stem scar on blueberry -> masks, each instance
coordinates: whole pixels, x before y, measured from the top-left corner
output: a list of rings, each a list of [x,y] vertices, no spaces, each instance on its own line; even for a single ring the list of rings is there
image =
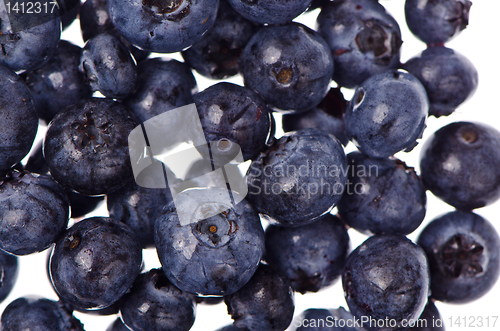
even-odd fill
[[[446,273],[454,278],[458,278],[462,275],[466,277],[474,277],[483,272],[482,261],[483,263],[483,254],[484,248],[473,240],[473,239],[463,234],[457,234],[449,239],[443,247],[441,253],[441,258],[443,259],[444,271]]]
[[[76,235],[77,234],[73,235],[73,234],[69,236],[65,242],[65,247],[67,247],[71,250],[72,250],[79,246],[81,240],[80,236]]]
[[[293,71],[291,66],[289,67],[280,69],[279,71],[273,70],[272,73],[273,75],[279,83],[284,84],[288,84],[292,81],[293,77]]]

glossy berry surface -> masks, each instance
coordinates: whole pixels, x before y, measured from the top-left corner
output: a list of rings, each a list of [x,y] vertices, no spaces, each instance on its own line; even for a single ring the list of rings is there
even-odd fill
[[[136,86],[137,70],[135,62],[127,47],[117,38],[110,34],[103,33],[88,40],[85,45],[81,56],[79,70],[83,73],[85,81],[89,84],[93,91],[99,91],[108,98],[123,99],[133,92]]]
[[[25,255],[44,250],[54,243],[65,230],[69,219],[69,201],[65,191],[51,177],[44,175],[32,174],[25,171],[21,172],[13,171],[0,179],[0,249],[15,255]]]
[[[264,147],[270,130],[270,112],[263,99],[256,93],[250,89],[231,83],[218,83],[195,95],[194,100],[206,140],[213,143],[216,147],[211,149],[211,156],[216,163],[233,155],[237,151],[238,145],[241,150],[244,160],[255,158]]]
[[[334,135],[345,147],[349,141],[345,128],[343,116],[346,108],[347,102],[338,88],[332,88],[321,102],[314,108],[308,111],[299,113],[282,115],[282,123],[284,132],[296,131],[309,128],[317,128]]]
[[[290,22],[302,13],[309,7],[311,0],[293,0],[287,1],[265,0],[229,0],[229,2],[234,9],[240,14],[253,22],[261,24],[285,24]]]
[[[294,311],[293,292],[287,280],[283,278],[268,265],[260,264],[254,275],[247,284],[234,294],[225,296],[224,300],[229,313],[234,321],[234,325],[238,328],[251,331],[264,330],[274,331],[285,330],[291,323]]]
[[[393,18],[378,1],[366,0],[342,0],[340,1],[330,2],[324,5],[317,19],[318,31],[327,43],[331,51],[335,66],[333,74],[333,79],[338,85],[349,88],[354,88],[373,75],[389,69],[398,69],[400,59],[401,33],[398,23]]]
[[[418,144],[417,139],[421,138],[424,129],[429,107],[428,97],[424,88],[417,78],[410,74],[401,70],[390,70],[372,76],[357,87],[345,113],[345,122],[346,130],[350,139],[361,152],[371,157],[385,158],[403,150],[410,151]]]
[[[77,307],[85,309],[95,309],[108,307],[120,299],[132,285],[135,279],[140,273],[142,261],[141,245],[134,233],[127,225],[113,219],[104,217],[93,217],[80,221],[67,230],[56,243],[50,259],[50,276],[54,289],[62,300]]]
[[[500,274],[500,238],[493,226],[485,219],[475,213],[455,211],[446,214],[434,220],[425,227],[418,238],[418,243],[424,250],[429,261],[431,280],[431,297],[437,300],[454,303],[463,303],[470,302],[482,296],[493,287]]]
[[[33,70],[42,66],[56,51],[59,41],[61,33],[61,23],[59,11],[56,9],[37,12],[34,10],[29,14],[24,12],[24,10],[13,10],[9,12],[3,6],[2,15],[2,21],[9,22],[8,24],[2,23],[0,26],[0,65],[8,67],[14,71],[27,70]],[[53,8],[52,0],[39,0],[40,7]],[[14,9],[14,2],[12,6]]]
[[[469,19],[469,13],[471,8],[472,2],[468,0],[440,0],[428,1],[424,3],[418,0],[405,0],[405,16],[408,27],[415,36],[427,44],[437,44],[446,43],[467,27]]]
[[[497,170],[500,165],[500,132],[493,128],[484,124],[468,122],[455,122],[443,127],[434,133],[425,144],[422,150],[420,164],[422,179],[427,188],[435,195],[449,204],[461,210],[469,210],[482,207],[491,204],[500,197],[500,175]]]
[[[147,247],[154,246],[154,229],[155,223],[163,207],[172,201],[171,193],[169,188],[164,189],[156,188],[147,188],[137,185],[135,181],[131,180],[126,186],[119,190],[108,195],[106,200],[107,204],[107,208],[111,217],[125,223],[132,228],[140,240],[143,247]]]
[[[38,119],[31,94],[25,82],[13,71],[1,65],[0,66],[0,94],[2,97],[0,100],[0,171],[9,169],[15,164],[21,161],[28,153],[34,141],[37,132],[38,124]]]
[[[84,77],[78,70],[82,48],[63,40],[61,40],[55,53],[45,65],[38,69],[27,73],[26,82],[33,96],[35,107],[39,117],[48,123],[52,120],[54,116],[68,106],[79,100],[91,97],[92,92],[88,85],[84,83]]]
[[[125,325],[120,318],[118,318],[105,330],[108,331],[130,331]]]
[[[33,297],[21,297],[11,302],[5,309],[1,317],[1,325],[3,331],[36,330],[67,331],[84,331],[83,326],[78,319],[73,316],[71,311],[65,305],[58,302],[43,298]]]
[[[153,269],[148,272],[139,275],[129,293],[125,295],[121,303],[120,313],[122,319],[127,326],[133,330],[140,331],[160,331],[164,330],[179,331],[188,331],[194,323],[195,317],[195,308],[194,295],[182,291],[169,282],[164,273],[161,269]]]
[[[334,283],[343,271],[349,248],[349,238],[345,224],[332,214],[327,214],[310,224],[297,227],[280,227],[272,225],[268,226],[265,232],[266,253],[264,259],[269,265],[288,278],[294,290],[303,294],[307,292],[315,292]]]
[[[239,60],[245,46],[257,29],[256,25],[244,18],[233,9],[226,0],[221,0],[216,20],[213,27],[204,35],[202,39],[186,50],[182,52],[183,58],[192,68],[205,77],[216,79],[221,79],[236,75],[239,71]]]
[[[267,26],[262,28],[250,39],[243,52],[240,63],[245,86],[258,92],[269,105],[277,110],[288,111],[304,111],[312,108],[319,104],[328,91],[334,67],[328,46],[318,33],[299,23],[291,23],[286,25],[276,26]]]
[[[0,277],[1,281],[0,286],[0,303],[9,295],[13,288],[17,280],[18,276],[18,259],[16,256],[0,251]]]
[[[137,90],[123,102],[134,114],[139,122],[143,122],[169,110],[184,106],[193,102],[192,96],[197,90],[196,81],[188,66],[184,63],[174,60],[166,60],[159,58],[153,58],[138,64]],[[161,123],[156,122],[158,126]]]
[[[418,246],[402,235],[376,235],[369,238],[354,250],[349,256],[342,278],[342,282],[346,300],[352,315],[360,319],[364,316],[382,322],[383,327],[376,328],[363,325],[369,330],[401,330],[403,320],[417,319],[424,309],[429,292],[429,268],[424,251]],[[383,321],[387,319],[392,320],[391,325]]]
[[[429,99],[429,114],[437,117],[449,115],[464,102],[474,95],[478,85],[478,73],[474,65],[464,56],[449,48],[436,46],[428,48],[419,55],[408,60],[403,66],[404,69],[418,78],[425,88]]]
[[[44,156],[53,178],[66,188],[87,195],[100,195],[112,192],[124,186],[132,176],[132,170],[128,148],[128,136],[137,124],[128,109],[122,105],[111,100],[92,98],[93,99],[82,100],[70,106],[62,113],[55,117],[48,128],[44,142]]]
[[[304,225],[331,210],[337,203],[343,194],[346,181],[346,175],[344,171],[347,166],[346,156],[340,142],[332,135],[316,129],[305,129],[286,134],[274,143],[266,152],[261,154],[251,165],[247,173],[248,193],[247,199],[251,202],[258,212],[268,216],[279,225],[290,226]]]
[[[175,207],[173,203],[166,206],[158,218],[155,225],[155,242],[160,262],[167,277],[174,285],[184,291],[196,294],[209,295],[225,295],[233,293],[243,286],[251,277],[254,273],[262,256],[264,248],[264,232],[257,213],[247,201],[243,200],[236,205],[232,205],[224,199],[228,191],[214,188],[186,190],[179,194],[177,200],[192,201],[188,211],[182,206]],[[179,212],[188,217],[187,223],[180,221]]]
[[[79,15],[80,25],[82,37],[85,42],[90,39],[102,33],[108,33],[112,34],[119,39],[122,43],[126,45],[129,50],[133,55],[136,61],[139,62],[147,58],[150,53],[137,48],[130,43],[122,35],[118,33],[111,21],[108,10],[108,0],[87,0],[80,6]]]
[[[426,190],[421,179],[417,175],[414,169],[397,159],[378,159],[368,157],[359,152],[353,152],[347,155],[349,169],[346,190],[338,204],[338,213],[347,225],[361,232],[370,233],[385,233],[408,234],[414,231],[423,222],[426,212]]]
[[[132,44],[144,50],[160,53],[171,53],[180,51],[192,45],[203,38],[203,34],[211,28],[216,18],[219,0],[182,0],[166,1],[144,0],[108,0],[108,8],[111,21],[118,31]]]

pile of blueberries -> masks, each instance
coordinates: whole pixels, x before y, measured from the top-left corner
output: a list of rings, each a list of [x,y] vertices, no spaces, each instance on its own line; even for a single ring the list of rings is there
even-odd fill
[[[102,315],[120,314],[107,331],[187,331],[194,325],[196,304],[225,303],[234,323],[218,331],[342,331],[445,330],[432,322],[440,316],[433,302],[469,303],[491,290],[500,275],[500,238],[492,224],[472,211],[500,199],[500,132],[485,124],[457,121],[438,129],[424,145],[420,161],[420,174],[393,154],[412,151],[422,136],[428,117],[448,116],[475,93],[479,75],[471,61],[444,45],[466,28],[472,3],[468,0],[405,1],[406,23],[413,34],[427,45],[426,51],[401,64],[402,37],[398,23],[377,0],[104,0],[8,1],[0,8],[0,300],[6,299],[17,279],[18,257],[52,249],[46,270],[59,301],[38,297],[18,297],[1,314],[1,330],[85,330],[73,311]],[[162,161],[144,152],[135,160],[128,139],[133,130],[170,111],[194,103],[208,146],[197,146],[202,156],[185,171],[198,187],[175,192],[168,187],[150,188],[172,175]],[[319,292],[341,279],[348,309],[309,309],[299,315],[294,309],[294,293]],[[238,151],[249,165],[242,187],[224,189],[204,174],[206,167],[225,172]],[[421,230],[416,244],[406,237],[420,226],[426,214],[427,190],[456,209],[435,219]],[[61,39],[61,31],[79,18],[84,48]],[[155,133],[189,142],[191,132],[177,132],[158,119]],[[145,248],[155,248],[162,268],[144,270],[142,254]],[[305,11],[318,11],[316,31],[293,20]],[[370,237],[351,251],[349,227]],[[198,93],[193,70],[216,83]],[[132,165],[149,160],[148,178],[139,178]],[[104,200],[110,215],[85,218]],[[33,144],[39,126],[48,126],[42,145]],[[152,54],[181,52],[184,61],[170,60]],[[236,75],[243,76],[244,86],[220,81]],[[189,223],[180,215],[180,200],[190,216]],[[420,318],[430,321],[426,327],[408,324]],[[351,142],[358,150],[346,155],[343,149]],[[345,89],[354,89],[351,100],[344,99]],[[285,134],[277,138],[277,125],[281,125]],[[335,325],[321,325],[321,321],[336,321]],[[220,198],[229,192],[232,200]]]

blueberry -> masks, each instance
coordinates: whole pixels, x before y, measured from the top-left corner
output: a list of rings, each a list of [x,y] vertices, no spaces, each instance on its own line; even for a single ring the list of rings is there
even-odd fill
[[[277,273],[269,266],[264,264],[260,264],[257,270],[248,283],[235,293],[224,297],[228,312],[234,320],[234,326],[241,329],[247,329],[250,331],[281,331],[286,329],[292,321],[294,307],[293,292],[288,281]]]
[[[37,132],[38,124],[38,117],[33,104],[33,100],[30,92],[24,81],[13,71],[1,65],[0,66],[0,105],[0,171],[6,170],[22,160],[28,153],[34,141]]]
[[[193,97],[198,111],[201,125],[207,142],[215,142],[216,148],[211,149],[211,156],[215,163],[219,159],[226,159],[229,155],[233,155],[236,148],[240,147],[244,160],[255,158],[264,147],[270,130],[270,119],[269,110],[264,101],[258,94],[249,89],[235,84],[222,82],[211,86]]]
[[[140,240],[143,247],[150,247],[154,246],[154,228],[155,222],[159,215],[163,207],[172,201],[171,193],[169,188],[164,189],[156,188],[146,188],[138,185],[132,180],[120,190],[107,195],[107,207],[110,217],[123,222],[130,226],[134,231]]]
[[[346,130],[350,139],[361,152],[371,157],[385,158],[403,150],[409,151],[417,145],[417,139],[421,138],[424,129],[429,107],[429,102],[425,89],[416,77],[402,70],[389,70],[372,76],[357,87],[345,113],[345,122]]]
[[[108,10],[108,4],[107,0],[87,0],[81,5],[79,13],[80,26],[83,40],[86,41],[102,33],[109,33],[120,39],[121,42],[126,45],[126,46],[133,55],[137,62],[139,62],[147,58],[150,53],[137,48],[131,44],[120,34],[116,30],[110,18]]]
[[[284,132],[296,131],[308,128],[317,128],[332,134],[345,146],[347,145],[349,140],[346,134],[343,116],[347,105],[347,101],[344,98],[340,88],[331,88],[325,97],[318,106],[309,111],[293,114],[285,114],[282,118],[282,123]]]
[[[309,6],[312,0],[295,0],[285,1],[263,0],[229,0],[229,2],[234,9],[240,14],[246,18],[256,23],[263,24],[284,24],[288,23],[305,11]]]
[[[424,251],[403,235],[376,235],[369,238],[350,254],[342,278],[342,282],[346,300],[352,314],[357,318],[370,318],[375,322],[363,325],[366,329],[375,331],[402,330],[402,322],[417,319],[424,309],[429,292],[429,268]]]
[[[5,309],[1,317],[1,325],[3,331],[36,330],[67,331],[84,331],[83,326],[79,320],[73,316],[71,311],[62,303],[39,297],[32,296],[30,297],[21,297],[11,302]]]
[[[500,198],[500,174],[497,170],[500,166],[500,132],[493,128],[484,124],[465,122],[456,122],[447,125],[438,130],[426,142],[422,150],[420,164],[422,180],[428,189],[435,195],[449,204],[461,210],[470,210],[488,205]]]
[[[0,287],[0,303],[9,295],[13,288],[15,284],[18,277],[18,259],[16,256],[0,251],[0,280],[1,278]]]
[[[216,305],[223,302],[223,296],[196,296],[195,298],[195,302],[198,304],[212,305]]]
[[[159,58],[154,58],[144,61],[138,65],[137,90],[127,98],[124,102],[137,118],[139,122],[143,122],[169,110],[184,106],[193,102],[193,95],[197,90],[196,81],[192,73],[187,65],[176,60],[166,60]]]
[[[123,294],[129,289],[140,272],[142,260],[141,245],[132,230],[125,224],[110,218],[102,217],[93,217],[80,221],[67,230],[57,242],[50,258],[50,275],[53,287],[61,299],[70,304],[83,309],[96,309],[108,307],[120,299]]]
[[[222,79],[236,75],[239,71],[239,67],[238,63],[245,46],[257,29],[256,25],[244,18],[239,14],[228,4],[226,0],[221,0],[216,20],[213,27],[204,35],[202,39],[186,50],[182,52],[183,58],[192,68],[205,77],[216,79]]]
[[[65,191],[49,176],[33,174],[26,171],[20,172],[9,172],[6,177],[0,178],[0,249],[15,255],[25,255],[45,250],[58,239],[66,229],[69,218],[69,202]]]
[[[421,179],[417,175],[414,169],[397,159],[377,159],[368,157],[359,152],[353,152],[347,155],[349,168],[345,192],[338,204],[338,213],[347,225],[361,232],[378,233],[394,233],[406,235],[414,231],[423,222],[426,212],[426,190]]]
[[[477,299],[489,291],[495,285],[500,273],[500,237],[492,225],[486,220],[480,216],[471,212],[454,211],[436,218],[423,229],[418,239],[418,243],[424,250],[429,261],[431,280],[431,297],[437,300],[454,303],[466,303]]]
[[[299,315],[295,317],[292,323],[292,327],[291,331],[336,331],[337,329],[333,328],[334,322],[334,318],[331,313],[328,309],[317,309],[311,308],[303,312]]]
[[[180,331],[188,331],[194,323],[195,317],[195,308],[194,295],[182,291],[170,283],[161,269],[153,269],[148,272],[139,275],[129,293],[125,295],[122,301],[120,311],[121,317],[125,324],[131,329],[137,331],[159,331],[163,330]]]
[[[40,8],[50,8],[47,10],[41,10],[39,14],[35,12],[29,14],[22,10],[9,10],[3,9],[2,20],[4,20],[3,14],[9,17],[5,20],[11,24],[0,24],[0,65],[8,67],[14,71],[27,70],[34,70],[46,63],[55,52],[61,35],[61,22],[57,6],[53,9],[56,2],[51,0],[39,0]],[[9,5],[19,4],[17,7],[24,6],[28,7],[29,2],[20,0]]]
[[[429,299],[427,303],[423,312],[417,320],[413,322],[415,323],[413,326],[408,328],[408,331],[445,331],[445,328],[443,324],[443,320],[432,299]]]
[[[160,53],[172,53],[180,51],[192,45],[201,39],[206,32],[213,26],[220,0],[179,0],[167,1],[145,0],[108,0],[109,15],[114,26],[130,43],[144,50]]]
[[[55,53],[51,59],[43,67],[26,73],[26,82],[33,96],[35,107],[39,117],[48,123],[52,120],[54,116],[68,106],[81,99],[90,98],[92,91],[84,81],[83,75],[77,70],[80,62],[81,48],[65,40],[61,40]]]
[[[299,23],[292,23],[280,26],[267,26],[262,28],[250,39],[243,52],[240,64],[245,86],[258,92],[269,105],[278,110],[291,112],[311,109],[319,104],[329,90],[329,86],[334,68],[332,58],[328,46],[318,33]]]
[[[311,224],[295,227],[281,227],[270,225],[265,232],[265,244],[266,248],[265,259],[267,263],[289,279],[293,289],[303,294],[308,291],[315,292],[334,283],[343,271],[349,248],[349,238],[345,224],[332,214],[326,214]]]
[[[446,43],[465,29],[468,24],[469,18],[469,13],[472,3],[470,0],[439,0],[429,1],[424,3],[418,0],[406,0],[405,5],[405,16],[408,27],[415,36],[427,44],[439,44]]]
[[[475,67],[466,57],[451,49],[444,47],[430,47],[417,56],[410,59],[403,66],[403,68],[418,78],[425,88],[428,96],[430,105],[429,114],[437,117],[449,115],[461,104],[467,100],[475,93],[478,83],[478,73]]]
[[[329,2],[323,6],[317,20],[319,33],[326,41],[331,51],[335,66],[332,79],[340,86],[354,88],[373,75],[387,70],[398,68],[400,59],[401,33],[398,23],[385,9],[378,1],[368,0],[340,0],[342,1]]]
[[[346,181],[346,175],[345,171],[347,164],[345,153],[339,141],[332,135],[317,129],[305,129],[286,134],[274,143],[266,152],[261,154],[250,166],[247,173],[248,193],[247,198],[258,211],[279,225],[292,226],[304,225],[311,222],[316,218],[330,211],[337,203],[343,194]]]
[[[137,70],[135,62],[128,49],[119,39],[108,33],[102,33],[88,40],[85,45],[81,56],[79,69],[84,75],[85,81],[87,81],[93,91],[99,91],[108,98],[123,99],[133,92],[136,86]]]
[[[205,295],[227,295],[233,293],[242,287],[253,275],[263,254],[264,246],[264,232],[257,213],[248,202],[244,200],[233,206],[226,198],[228,190],[214,188],[185,190],[177,196],[177,201],[185,201],[184,205],[171,203],[165,207],[155,223],[155,242],[159,258],[167,278],[180,289],[187,292]],[[183,215],[188,217],[188,224],[184,221]],[[238,195],[233,191],[233,196]]]
[[[93,99],[82,100],[68,107],[63,113],[59,113],[53,120],[47,130],[44,142],[44,156],[53,178],[66,188],[87,195],[100,195],[110,193],[124,186],[133,177],[128,148],[128,136],[137,124],[129,110],[122,105],[111,100],[92,98]]]

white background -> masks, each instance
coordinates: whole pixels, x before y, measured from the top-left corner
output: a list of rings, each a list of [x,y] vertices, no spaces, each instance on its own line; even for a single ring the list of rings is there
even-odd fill
[[[475,0],[471,9],[470,26],[447,45],[469,58],[475,65],[479,73],[479,87],[474,96],[450,116],[437,119],[433,117],[429,118],[422,142],[439,128],[451,122],[467,120],[486,123],[500,129],[499,112],[500,106],[497,98],[500,94],[499,87],[500,72],[498,48],[500,1]],[[479,317],[485,319],[490,315],[490,322],[494,320],[491,316],[500,316],[500,284],[497,284],[488,294],[472,303],[459,305],[436,303],[448,330],[500,330],[500,321],[496,322],[496,327],[483,325],[450,325],[450,319],[465,318],[470,322]],[[46,272],[47,251],[20,258],[19,278],[13,291],[0,306],[1,312],[10,301],[22,296],[34,294],[57,300],[57,296],[50,285]],[[296,314],[310,308],[336,308],[340,306],[346,307],[340,280],[336,284],[315,294],[295,294]],[[400,25],[404,42],[402,46],[402,63],[425,49],[425,45],[414,37],[408,30],[404,20],[404,0],[382,0],[381,2],[396,19]],[[211,331],[231,323],[224,304],[214,306],[198,305],[196,321],[191,331]],[[437,216],[454,209],[428,193],[428,211],[423,225],[410,235],[410,239],[415,240],[425,224]],[[95,317],[87,314],[74,313],[84,324],[87,331],[103,331],[115,320],[116,316]],[[477,213],[489,220],[500,233],[500,202],[497,203],[477,210]],[[62,38],[71,41],[79,46],[83,46],[77,21],[63,33]],[[396,155],[417,169],[421,144],[410,153],[400,153]],[[160,267],[155,250],[147,250],[144,255],[147,269]],[[316,11],[301,16],[296,20],[315,28]],[[352,249],[360,244],[367,237],[350,229]],[[196,75],[200,91],[216,82]],[[102,205],[92,216],[107,216],[106,205]],[[46,128],[40,128],[37,140],[42,139]],[[241,77],[236,77],[228,80],[242,85]],[[351,143],[346,149],[346,153],[355,149]],[[181,60],[179,54],[165,55]],[[352,91],[345,91],[346,98],[350,97]],[[488,163],[477,167],[489,167]]]

